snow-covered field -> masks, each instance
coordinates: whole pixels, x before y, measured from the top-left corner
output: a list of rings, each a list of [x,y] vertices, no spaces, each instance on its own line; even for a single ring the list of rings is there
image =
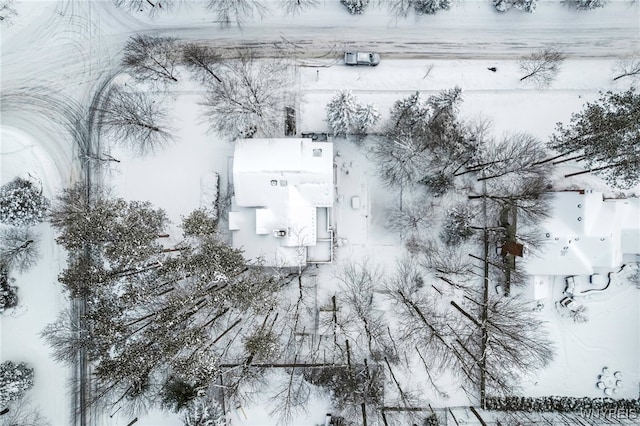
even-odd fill
[[[133,30],[160,28],[164,33],[189,38],[214,38],[231,43],[254,40],[266,43],[283,37],[306,41],[311,53],[318,54],[334,46],[372,47],[383,51],[383,60],[377,68],[348,68],[331,59],[316,60],[298,70],[298,131],[327,131],[324,107],[336,90],[350,88],[360,100],[377,104],[384,118],[393,102],[417,90],[428,94],[458,85],[463,89],[462,116],[490,118],[496,138],[507,132],[526,131],[546,141],[558,121],[567,122],[571,114],[606,90],[625,90],[631,82],[625,79],[612,83],[617,54],[628,53],[638,45],[638,3],[613,2],[603,10],[581,14],[562,8],[557,2],[541,3],[534,16],[513,12],[504,20],[482,2],[457,2],[453,10],[430,17],[393,21],[378,8],[363,16],[352,17],[343,12],[339,3],[326,1],[318,11],[293,18],[278,15],[262,21],[249,22],[244,30],[220,31],[209,16],[183,10],[177,19],[137,20],[109,7],[109,2],[99,2],[92,8],[85,2],[19,2],[17,8],[23,14],[11,29],[2,29],[3,91],[34,82],[50,81],[55,89],[75,98],[87,74],[74,72],[91,54],[85,50],[92,45],[116,53]],[[602,396],[594,383],[603,366],[623,372],[625,385],[616,397],[637,398],[640,379],[640,292],[624,279],[601,294],[589,296],[590,322],[576,325],[556,311],[554,303],[561,298],[562,283],[556,282],[540,314],[548,321],[558,352],[556,361],[523,384],[525,395]],[[110,153],[122,162],[109,164],[104,183],[113,186],[115,193],[131,200],[147,200],[165,209],[174,224],[200,204],[200,178],[213,170],[220,175],[220,190],[226,190],[233,145],[208,132],[198,107],[199,95],[196,88],[185,82],[180,91],[169,95],[173,113],[174,142],[153,156],[138,158],[115,146]],[[0,360],[25,361],[35,367],[35,385],[28,395],[54,426],[69,424],[71,411],[67,394],[68,368],[54,363],[38,333],[67,303],[55,278],[65,263],[65,254],[55,245],[53,231],[46,225],[40,225],[41,258],[37,268],[16,277],[21,301],[19,308],[2,314]],[[368,158],[350,141],[336,140],[339,197],[335,210],[337,239],[343,240],[337,250],[337,260],[369,258],[391,269],[396,258],[405,252],[398,237],[385,230],[384,208],[397,202],[397,196],[382,187]],[[1,184],[28,172],[40,178],[49,197],[77,177],[77,167],[73,166],[73,148],[56,138],[35,111],[24,112],[4,103],[0,142]],[[515,57],[545,43],[556,43],[572,53],[550,87],[541,89],[521,83]],[[265,404],[256,399],[256,404],[232,411],[231,422],[235,425],[275,425]],[[321,423],[330,407],[327,400],[315,401],[294,423],[302,425]],[[52,38],[50,52],[31,53],[24,44],[49,37],[65,16],[75,25]],[[175,415],[152,413],[136,422],[141,425],[180,424]],[[598,179],[583,177],[559,180],[559,185],[603,187]],[[80,18],[87,7],[96,23],[80,42],[73,39],[85,29]],[[105,414],[96,425],[123,425],[132,419],[118,413],[113,418]],[[357,195],[363,201],[360,210],[352,209],[348,200]],[[69,45],[83,54],[59,58]],[[563,23],[574,29],[562,40]],[[385,31],[392,40],[384,47]],[[331,265],[323,273],[332,276]]]

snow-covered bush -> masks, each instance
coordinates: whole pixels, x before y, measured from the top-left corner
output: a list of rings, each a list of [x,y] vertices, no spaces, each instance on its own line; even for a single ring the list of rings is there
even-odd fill
[[[470,228],[472,220],[474,216],[470,208],[463,205],[458,205],[450,208],[446,213],[445,220],[443,226],[442,232],[440,236],[443,242],[449,245],[457,245],[468,239],[473,233],[473,229]]]
[[[607,1],[605,0],[565,0],[564,3],[574,7],[579,10],[590,10],[603,7],[606,5]]]
[[[356,98],[350,90],[346,89],[340,91],[331,99],[326,108],[327,112],[327,117],[328,123],[333,133],[337,136],[346,136],[351,130],[352,126],[355,121],[356,115],[358,108],[358,102]]]
[[[451,5],[451,0],[414,0],[414,9],[417,15],[426,14],[434,14],[440,10],[448,10]]]
[[[0,187],[0,222],[14,226],[27,226],[34,225],[41,222],[45,219],[45,213],[49,205],[49,200],[42,195],[42,190],[35,187],[31,181],[17,177],[12,181]]]
[[[17,287],[10,285],[10,280],[8,276],[8,272],[6,268],[3,264],[0,264],[0,312],[2,312],[6,309],[11,308],[17,306],[18,302],[17,291]]]
[[[214,400],[207,398],[197,398],[189,404],[183,420],[185,426],[226,426],[227,424],[224,413],[220,405]]]
[[[0,365],[0,408],[6,407],[9,402],[19,399],[33,386],[33,380],[34,370],[23,363],[16,364],[11,361],[6,361]]]
[[[341,0],[341,2],[347,9],[351,14],[362,14],[369,4],[369,0]]]
[[[537,5],[537,0],[493,0],[493,4],[496,10],[500,12],[505,12],[510,9],[522,10],[526,12],[531,13],[535,12]]]

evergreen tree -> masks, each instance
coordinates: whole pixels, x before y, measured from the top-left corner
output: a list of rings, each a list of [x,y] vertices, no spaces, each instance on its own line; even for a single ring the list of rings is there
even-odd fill
[[[380,118],[380,114],[376,107],[370,103],[365,104],[359,104],[356,110],[355,118],[354,123],[354,130],[357,135],[366,135],[369,130],[378,122]]]
[[[49,205],[49,200],[43,196],[41,188],[36,188],[32,182],[28,180],[17,177],[0,188],[0,222],[14,226],[27,226],[34,225],[43,221]]]
[[[597,101],[587,103],[581,112],[573,114],[568,125],[558,123],[556,133],[552,136],[548,147],[564,155],[571,154],[573,158],[586,164],[587,168],[602,176],[610,185],[620,188],[629,188],[637,185],[640,180],[640,126],[640,96],[633,87],[622,93],[605,92]]]
[[[204,397],[200,397],[190,403],[185,414],[183,422],[184,426],[226,426],[227,424],[224,414],[220,405],[212,399]]]
[[[419,92],[416,93],[395,102],[390,112],[390,117],[387,131],[388,135],[409,136],[416,138],[424,137],[428,132],[428,123],[432,113],[429,103],[423,98]]]
[[[327,119],[332,132],[337,136],[345,136],[351,133],[352,126],[356,123],[356,119],[359,106],[357,99],[349,89],[339,91],[335,96],[334,96],[326,107],[327,113]]]
[[[6,361],[0,365],[0,407],[6,407],[9,402],[19,399],[33,386],[33,382],[34,370],[23,363],[16,364],[11,361]]]

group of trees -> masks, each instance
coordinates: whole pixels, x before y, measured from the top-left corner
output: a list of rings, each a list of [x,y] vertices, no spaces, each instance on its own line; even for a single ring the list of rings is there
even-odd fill
[[[264,2],[252,0],[208,0],[205,8],[215,14],[217,22],[223,27],[228,27],[234,24],[241,26],[247,18],[258,17],[262,18],[272,11],[280,9],[287,14],[294,15],[308,9],[315,8],[320,4],[319,0],[280,0],[276,2]],[[350,14],[363,14],[370,5],[378,5],[387,8],[394,17],[406,17],[413,12],[417,15],[434,14],[441,10],[448,10],[451,5],[451,0],[340,0]],[[182,0],[136,0],[132,1],[114,0],[116,7],[126,8],[134,12],[143,12],[153,17],[160,13],[167,13],[181,6]],[[493,5],[497,11],[502,12],[512,9],[520,10],[531,13],[535,12],[537,5],[537,0],[493,0]],[[588,10],[602,7],[606,4],[606,0],[567,0],[563,2],[578,10]]]
[[[354,135],[360,139],[367,134],[372,127],[380,120],[380,114],[373,104],[360,102],[350,90],[346,89],[338,92],[330,101],[326,108],[327,112],[327,121],[334,135],[340,137],[344,137],[348,135]]]
[[[201,104],[213,130],[232,140],[257,136],[271,137],[283,134],[285,119],[284,115],[285,107],[293,104],[291,88],[292,75],[290,66],[284,61],[272,59],[257,60],[253,51],[239,51],[224,55],[211,46],[193,43],[179,44],[175,38],[139,35],[133,37],[126,43],[122,62],[136,81],[157,89],[167,90],[181,79],[178,65],[185,67],[197,81],[204,85],[207,91]],[[98,124],[118,142],[123,144],[139,154],[149,153],[165,145],[171,138],[171,130],[168,123],[169,113],[158,96],[135,88],[115,86],[107,95],[106,99],[97,109]]]
[[[354,424],[375,423],[387,409],[408,415],[403,424],[416,421],[415,416],[430,405],[420,386],[429,386],[444,398],[447,394],[441,381],[446,372],[453,372],[460,386],[468,392],[481,387],[481,376],[487,382],[483,385],[489,395],[510,395],[517,389],[522,377],[548,364],[554,357],[553,346],[544,332],[544,324],[533,312],[529,303],[514,297],[491,296],[485,313],[478,296],[479,290],[472,285],[465,287],[455,285],[446,275],[431,269],[423,256],[399,259],[395,271],[390,273],[368,261],[358,263],[344,262],[336,275],[340,284],[333,299],[332,318],[321,325],[334,333],[333,350],[343,354],[347,361],[345,366],[304,372],[304,378],[317,386],[329,388],[340,416]],[[416,369],[423,370],[427,378],[427,383],[415,384]],[[488,339],[482,341],[485,329]]]
[[[51,208],[51,222],[59,233],[57,241],[69,251],[69,262],[58,278],[65,290],[76,300],[86,300],[86,310],[79,319],[70,310],[64,310],[55,322],[46,327],[43,334],[52,347],[57,360],[73,363],[79,353],[84,352],[92,364],[95,383],[92,403],[109,411],[119,404],[135,409],[159,404],[170,410],[190,409],[192,418],[203,410],[193,400],[208,391],[210,385],[225,373],[221,360],[248,355],[234,343],[258,328],[263,318],[275,303],[274,296],[283,283],[279,273],[258,267],[248,268],[240,251],[231,248],[217,236],[214,219],[199,210],[184,219],[182,242],[170,246],[166,244],[168,222],[164,212],[147,203],[125,201],[108,197],[93,189],[90,195],[86,187],[76,186],[63,191]],[[227,385],[226,393],[233,394],[241,382]]]

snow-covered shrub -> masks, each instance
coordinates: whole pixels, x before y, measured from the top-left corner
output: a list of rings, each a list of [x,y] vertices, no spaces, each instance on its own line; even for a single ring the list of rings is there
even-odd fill
[[[522,10],[526,12],[531,13],[535,12],[537,5],[537,0],[493,0],[493,4],[496,10],[500,12],[505,12],[510,9]]]
[[[605,0],[565,0],[564,3],[574,7],[579,10],[590,10],[603,7],[606,5],[607,1]]]
[[[224,413],[220,405],[214,400],[207,398],[197,398],[189,404],[183,420],[185,426],[226,426],[227,424]]]
[[[369,4],[369,0],[341,0],[341,2],[347,9],[351,14],[362,14]]]
[[[11,361],[6,361],[0,365],[0,408],[6,407],[9,402],[19,399],[33,386],[33,380],[34,370],[23,363],[16,364]]]
[[[434,14],[440,10],[448,10],[451,5],[451,0],[414,0],[414,7],[416,14],[420,15],[423,14]]]
[[[350,90],[346,89],[340,91],[331,99],[326,108],[327,112],[327,117],[328,123],[333,133],[337,136],[345,136],[350,133],[353,125],[356,120],[356,114],[359,106],[356,98]]]
[[[6,268],[3,264],[0,264],[0,312],[2,312],[6,309],[11,308],[17,306],[18,302],[17,291],[17,287],[10,285],[10,280],[8,276],[8,272]]]
[[[42,195],[41,189],[35,188],[31,181],[17,177],[12,181],[4,185],[0,189],[0,222],[14,226],[27,226],[34,225],[41,222],[45,219],[45,213],[49,205],[49,200]]]
[[[445,220],[443,226],[442,232],[440,236],[443,242],[449,245],[457,245],[468,239],[473,233],[473,229],[470,228],[472,220],[474,216],[470,208],[463,205],[458,205],[450,208],[446,213]]]

